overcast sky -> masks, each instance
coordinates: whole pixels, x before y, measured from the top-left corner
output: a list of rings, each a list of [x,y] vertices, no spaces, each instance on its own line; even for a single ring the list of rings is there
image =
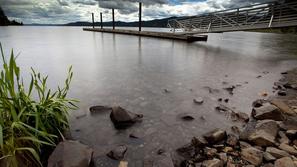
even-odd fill
[[[138,18],[138,0],[0,0],[0,5],[10,19],[15,19],[23,22],[27,24],[34,23],[57,24],[80,21],[90,21],[91,13],[95,13],[95,17],[96,21],[99,21],[99,13],[102,12],[104,21],[111,21],[111,8],[115,8],[116,20],[127,21],[136,21]],[[176,16],[185,16],[198,14],[217,10],[221,10],[229,8],[267,1],[268,0],[140,0],[144,3],[143,10],[143,20],[148,20]]]

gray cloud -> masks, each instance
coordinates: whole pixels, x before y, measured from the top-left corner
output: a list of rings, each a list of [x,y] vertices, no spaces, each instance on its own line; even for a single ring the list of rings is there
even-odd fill
[[[138,0],[41,0],[0,0],[0,4],[8,17],[27,23],[64,23],[76,21],[89,21],[91,13],[95,13],[96,17],[101,12],[105,13],[103,17],[107,21],[111,19],[109,9],[114,8],[117,12],[117,20],[129,21],[133,21],[137,20],[138,4],[137,5]],[[205,12],[230,8],[234,8],[240,6],[264,2],[264,0],[204,0],[202,1],[176,0],[155,0],[140,0],[143,4],[143,16],[146,20],[176,16],[183,16],[199,14]]]

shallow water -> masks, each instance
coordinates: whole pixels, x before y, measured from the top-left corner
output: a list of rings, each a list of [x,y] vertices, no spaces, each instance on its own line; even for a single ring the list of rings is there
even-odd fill
[[[198,136],[215,128],[229,129],[234,124],[239,125],[238,121],[233,123],[228,116],[217,112],[214,108],[219,104],[217,98],[230,98],[229,103],[224,104],[237,110],[250,114],[252,101],[260,97],[261,92],[272,94],[273,83],[281,77],[280,72],[297,67],[297,36],[246,32],[238,32],[219,34],[210,34],[208,42],[185,43],[181,41],[101,33],[85,32],[80,27],[0,27],[0,41],[7,53],[11,47],[20,55],[17,60],[23,69],[23,74],[27,76],[31,66],[45,74],[49,75],[50,87],[54,86],[58,83],[62,84],[68,67],[73,64],[74,76],[70,96],[80,100],[80,109],[71,113],[71,131],[74,138],[93,147],[95,151],[96,166],[117,166],[117,162],[109,160],[105,155],[113,146],[124,144],[129,147],[125,159],[129,161],[129,167],[142,166],[142,160],[154,156],[159,148],[171,151],[188,142],[192,136]],[[88,108],[93,105],[119,105],[135,113],[140,113],[144,115],[143,121],[126,130],[115,130],[109,118],[109,113],[90,115]],[[181,121],[178,116],[186,112],[196,119],[190,122]],[[230,95],[222,88],[237,84],[241,84],[234,91],[234,96]],[[129,134],[135,131],[141,134],[141,139],[129,139]],[[194,97],[201,97],[205,100],[201,106],[193,103]],[[220,90],[211,94],[205,86]],[[164,89],[168,89],[171,93],[164,93]],[[201,115],[206,120],[200,120]]]

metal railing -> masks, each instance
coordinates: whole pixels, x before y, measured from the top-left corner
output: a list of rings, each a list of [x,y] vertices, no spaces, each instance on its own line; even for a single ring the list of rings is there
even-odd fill
[[[220,32],[236,31],[247,30],[259,29],[272,28],[282,27],[297,26],[297,1],[293,2],[279,1],[275,1],[273,2],[265,3],[242,7],[240,8],[232,9],[204,14],[195,16],[187,17],[176,19],[172,19],[168,21],[168,27],[173,29],[174,33],[177,28],[189,34],[201,33]]]

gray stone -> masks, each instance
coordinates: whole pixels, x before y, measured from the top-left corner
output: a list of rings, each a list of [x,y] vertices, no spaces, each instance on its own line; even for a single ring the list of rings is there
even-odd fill
[[[207,160],[203,161],[203,162],[201,166],[202,167],[223,167],[224,164],[223,163],[221,160],[215,158],[211,160]]]
[[[242,149],[244,148],[253,147],[248,143],[243,141],[239,141],[240,145],[240,146]]]
[[[277,134],[279,129],[278,125],[275,121],[271,120],[262,120],[264,121],[259,121],[256,125],[254,132],[250,133],[249,137],[248,135],[248,140],[259,146],[274,146],[275,144],[275,138]]]
[[[87,146],[82,144],[77,141],[69,141],[65,140],[67,141],[60,142],[50,156],[48,160],[48,167],[89,167],[91,160],[92,160],[93,150]]]
[[[204,150],[204,152],[208,158],[213,158],[217,153],[217,149],[213,148],[205,147]]]
[[[224,165],[225,163],[226,165],[228,158],[226,153],[219,153],[218,155],[219,159],[223,161]]]
[[[277,92],[279,96],[286,96],[287,95],[286,91],[282,90],[280,90]]]
[[[258,166],[262,163],[263,159],[263,155],[262,151],[259,150],[253,147],[248,147],[250,148],[246,148],[242,149],[241,154],[242,159],[243,159],[256,166]]]
[[[124,157],[127,150],[127,147],[123,145],[121,145],[117,147],[109,152],[109,153],[106,155],[112,159],[117,160],[122,160]]]
[[[191,144],[193,143],[188,143],[190,144],[187,144],[181,147],[176,150],[178,154],[185,158],[186,159],[191,159],[195,154],[195,146]]]
[[[295,115],[296,113],[283,101],[279,99],[273,99],[272,101],[271,99],[271,103],[280,109],[280,110],[283,114],[290,115]]]
[[[252,116],[256,119],[259,120],[270,119],[278,121],[280,121],[284,120],[284,117],[280,110],[275,106],[268,103],[265,103],[264,105],[258,108],[254,108],[252,112]]]
[[[264,159],[269,162],[272,161],[276,160],[276,158],[269,153],[268,152],[264,152],[263,155]]]
[[[249,120],[249,115],[243,112],[237,112],[236,115],[239,119],[245,121],[243,122],[248,122]]]
[[[282,158],[281,158],[275,161],[274,166],[275,167],[295,167],[295,165],[292,159],[288,157],[284,157]]]
[[[255,129],[257,122],[253,120],[251,122],[250,120],[247,124],[246,123],[244,128],[240,133],[239,138],[242,140],[246,140],[244,141],[248,140],[249,136],[256,131],[255,130]]]
[[[238,144],[238,140],[237,136],[236,136],[232,134],[228,134],[228,136],[226,142],[227,144],[234,147],[235,146]]]
[[[287,130],[286,133],[287,136],[292,139],[296,139],[297,137],[297,130]]]
[[[267,100],[262,99],[259,99],[255,100],[252,104],[252,105],[254,108],[258,108],[262,106],[263,106],[264,103],[267,103]]]
[[[297,156],[297,150],[293,147],[285,143],[281,143],[279,147],[280,149],[289,153],[290,154]]]
[[[270,153],[270,154],[276,158],[278,158],[289,157],[290,155],[286,152],[282,150],[276,149],[278,148],[271,147],[267,147],[266,150],[266,152]]]
[[[289,144],[290,140],[289,139],[283,131],[279,131],[278,136],[279,134],[280,139],[279,137],[279,143],[284,143]]]
[[[202,147],[206,145],[208,145],[208,143],[204,138],[200,137],[193,137],[191,141],[192,145],[196,147]]]
[[[219,142],[220,142],[225,139],[227,135],[226,133],[227,132],[219,129],[215,129],[215,130],[209,132],[204,135],[203,135],[206,140],[207,140],[209,144],[215,144]]]
[[[283,124],[282,128],[286,130],[297,130],[297,116],[290,116],[289,118],[288,116],[286,120],[282,122]]]
[[[110,115],[110,117],[116,129],[122,129],[128,127],[132,125],[138,121],[140,121],[143,116],[144,115],[138,114],[136,114],[126,110],[120,107],[112,107],[112,111]]]

